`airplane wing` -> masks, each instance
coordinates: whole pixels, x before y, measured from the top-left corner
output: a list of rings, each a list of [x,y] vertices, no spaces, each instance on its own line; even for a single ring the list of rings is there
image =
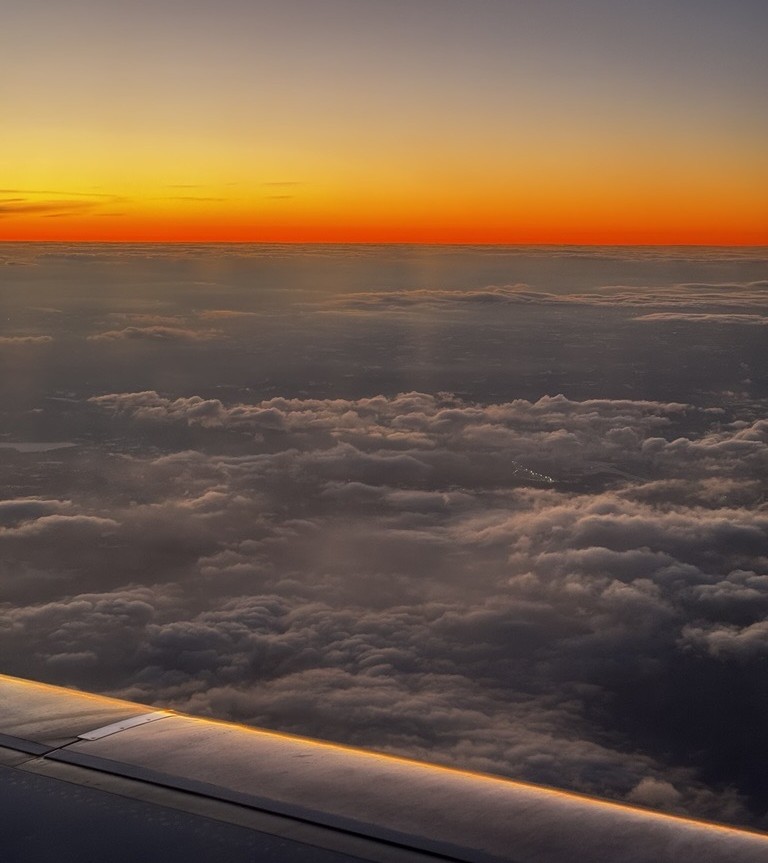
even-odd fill
[[[6,863],[154,863],[209,861],[263,863],[409,863],[447,861],[470,863],[691,863],[767,863],[768,835],[685,819],[554,790],[317,741],[200,718],[0,675],[0,859]]]

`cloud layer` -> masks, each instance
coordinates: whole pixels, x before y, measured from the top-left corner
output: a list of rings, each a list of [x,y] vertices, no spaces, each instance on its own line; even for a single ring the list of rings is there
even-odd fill
[[[130,326],[120,330],[112,330],[92,335],[87,338],[93,341],[119,341],[124,340],[175,341],[186,342],[204,341],[217,338],[220,334],[209,330],[194,330],[171,326],[154,325],[141,327]]]
[[[722,318],[733,317],[733,323],[740,323],[746,315],[738,311],[745,308],[768,309],[768,280],[740,283],[683,283],[671,286],[628,287],[608,286],[586,293],[548,292],[534,289],[526,284],[506,286],[491,286],[483,289],[465,290],[396,290],[381,292],[372,291],[342,295],[325,302],[324,308],[362,311],[411,310],[421,308],[433,310],[476,306],[539,305],[605,307],[652,307],[662,309],[686,309],[681,314],[703,319],[703,315],[690,311],[702,309],[734,309],[733,313]]]
[[[700,688],[701,676],[741,675],[741,700],[756,696],[761,678],[749,679],[768,652],[768,514],[764,502],[768,460],[767,421],[726,423],[721,414],[681,404],[625,400],[572,401],[562,396],[485,405],[417,392],[355,400],[281,399],[227,405],[216,399],[166,397],[150,392],[104,394],[91,404],[111,418],[115,438],[137,431],[157,455],[79,456],[79,469],[108,484],[109,493],[66,500],[21,498],[1,506],[0,549],[6,562],[0,647],[16,673],[115,692],[131,698],[387,750],[705,816],[744,821],[766,790],[748,771],[758,720]],[[704,758],[695,765],[687,748],[726,724],[731,728],[735,759],[729,770]],[[198,430],[196,450],[161,452],[171,429]],[[655,703],[674,714],[695,705],[683,728],[653,724]]]
[[[763,324],[768,310],[765,253],[747,249],[441,249],[306,247],[62,246],[3,246],[3,308],[0,464],[0,654],[5,672],[336,740],[689,813],[765,826],[768,705],[762,692],[768,639],[768,379]]]
[[[49,335],[18,335],[14,336],[0,336],[0,345],[29,345],[44,344],[53,341],[53,337]]]

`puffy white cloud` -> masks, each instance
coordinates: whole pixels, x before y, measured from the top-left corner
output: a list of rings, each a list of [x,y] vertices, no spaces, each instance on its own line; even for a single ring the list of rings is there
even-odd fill
[[[706,627],[686,626],[682,633],[682,642],[703,650],[716,657],[731,657],[735,658],[760,656],[764,659],[768,651],[768,620],[760,620],[745,627],[716,625]],[[761,590],[750,591],[743,595],[739,599],[752,601],[761,600],[760,605],[765,609],[765,587]],[[726,602],[733,597],[725,595]]]

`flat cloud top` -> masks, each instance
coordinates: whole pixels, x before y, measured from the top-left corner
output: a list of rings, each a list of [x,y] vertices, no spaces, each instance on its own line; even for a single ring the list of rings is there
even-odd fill
[[[727,314],[671,312],[665,313],[654,313],[636,317],[632,320],[648,322],[667,322],[708,323],[728,325],[734,324],[738,325],[761,326],[768,325],[768,315],[764,315],[737,313]]]
[[[316,306],[322,310],[369,312],[398,311],[426,308],[430,310],[460,308],[464,306],[527,305],[570,305],[592,307],[654,307],[662,309],[704,309],[756,307],[768,310],[768,281],[754,281],[743,283],[686,283],[665,287],[605,287],[586,293],[552,293],[534,289],[525,284],[506,286],[490,286],[484,289],[464,290],[418,290],[377,292],[373,291],[340,295]],[[734,311],[735,323],[742,316]],[[651,320],[646,317],[634,319]]]

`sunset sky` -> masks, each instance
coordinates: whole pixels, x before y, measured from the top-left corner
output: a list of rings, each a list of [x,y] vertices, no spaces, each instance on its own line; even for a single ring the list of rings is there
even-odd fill
[[[0,240],[716,244],[768,244],[768,55],[765,50],[768,8],[763,0],[229,0],[26,0],[3,11],[1,100],[5,120],[0,145]]]

